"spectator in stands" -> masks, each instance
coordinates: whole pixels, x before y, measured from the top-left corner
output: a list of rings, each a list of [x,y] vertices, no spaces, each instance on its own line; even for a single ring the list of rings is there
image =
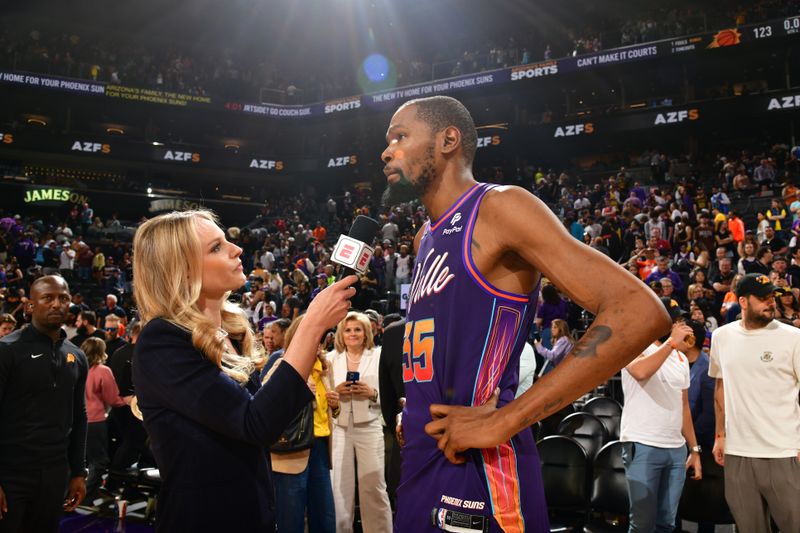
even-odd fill
[[[121,336],[121,331],[122,325],[120,317],[114,314],[108,314],[104,321],[104,325],[106,348],[106,353],[110,353],[113,354],[127,343]]]
[[[745,269],[746,273],[760,273],[768,276],[770,270],[774,255],[770,247],[761,245],[756,252],[756,258],[755,262],[749,264]]]
[[[116,295],[112,294],[107,294],[105,301],[105,305],[97,311],[96,315],[100,320],[104,320],[108,315],[112,314],[118,316],[124,325],[127,320],[127,314],[124,309],[118,305],[118,299]]]
[[[540,375],[548,372],[558,364],[563,359],[565,355],[571,351],[574,343],[571,334],[570,329],[566,321],[560,318],[556,318],[551,321],[550,330],[550,337],[553,348],[549,349],[544,346],[541,340],[537,340],[534,345],[536,352],[546,360],[541,370]]]
[[[783,230],[787,228],[787,218],[785,206],[781,205],[780,199],[773,199],[771,202],[771,207],[764,213],[771,226],[778,235],[782,234]]]
[[[735,291],[736,287],[744,276],[744,275],[736,273],[734,276],[730,284],[730,290],[725,295],[718,315],[723,319],[725,323],[730,322],[740,311]]]
[[[283,285],[283,293],[284,297],[282,313],[281,314],[282,318],[287,318],[291,321],[298,317],[302,307],[300,299],[296,295],[296,290],[294,286],[288,285]]]
[[[51,239],[45,245],[42,249],[42,259],[43,275],[51,275],[59,272],[60,254],[58,250],[56,241]]]
[[[750,179],[743,166],[740,166],[737,173],[734,177],[732,181],[732,186],[733,190],[742,193],[752,190],[754,186],[750,181]]]
[[[693,312],[691,321],[686,322],[692,328],[695,339],[695,345],[685,354],[690,364],[690,384],[688,392],[688,400],[693,424],[698,444],[701,448],[701,456],[711,457],[714,442],[715,428],[714,394],[715,380],[708,375],[709,362],[707,349],[704,345],[708,339],[707,329],[702,320],[698,321],[693,317],[697,314]],[[700,522],[697,529],[697,533],[714,533],[716,526],[712,523]],[[683,530],[680,524],[676,530]]]
[[[640,255],[632,257],[631,260],[637,266],[640,279],[644,281],[656,267],[656,255],[658,251],[654,248],[648,246],[642,250]]]
[[[312,300],[323,290],[328,286],[328,280],[326,274],[317,274],[316,279],[316,287],[312,290],[310,298]]]
[[[716,314],[721,307],[725,296],[731,289],[733,279],[735,275],[732,269],[731,259],[727,257],[719,259],[719,270],[711,275],[709,279],[714,292],[714,309]]]
[[[355,462],[357,465],[359,498],[362,523],[366,533],[372,532],[387,533],[392,530],[392,518],[386,487],[384,471],[384,450],[383,431],[381,426],[378,384],[379,349],[374,346],[372,331],[369,319],[363,313],[351,312],[336,328],[335,349],[326,356],[331,369],[328,398],[335,420],[333,434],[333,483],[336,512],[337,532],[348,533],[352,531],[355,502]],[[358,379],[354,381],[346,380],[348,372],[358,372]]]
[[[94,212],[88,203],[84,203],[80,212],[81,234],[86,235],[89,227],[92,223],[94,218]]]
[[[548,349],[553,347],[551,340],[551,324],[554,319],[568,320],[569,310],[568,303],[560,295],[557,288],[549,282],[542,287],[541,292],[542,298],[536,313],[535,323],[541,335],[541,344]]]
[[[775,171],[772,167],[768,159],[762,159],[758,167],[756,167],[753,174],[754,181],[757,187],[771,186],[775,179]]]
[[[62,245],[62,250],[59,257],[59,272],[64,279],[68,281],[72,281],[73,277],[76,253],[72,248],[70,242],[66,241]]]
[[[385,266],[384,268],[385,276],[384,290],[388,292],[394,291],[396,284],[396,273],[397,259],[398,255],[392,241],[388,239],[385,239],[382,246]]]
[[[314,395],[313,406],[313,439],[310,447],[297,450],[270,453],[276,501],[276,524],[278,533],[303,531],[307,520],[309,533],[336,533],[335,512],[330,473],[330,459],[332,424],[328,407],[326,381],[329,370],[320,346],[307,384]],[[264,381],[268,381],[283,351],[271,355],[264,369],[265,373]],[[285,343],[288,348],[297,329],[304,316],[299,316],[286,331]]]
[[[89,281],[91,272],[94,259],[94,254],[89,246],[84,244],[79,249],[77,253],[78,277],[81,281]]]
[[[382,241],[388,240],[393,243],[398,241],[399,235],[399,228],[397,224],[392,220],[387,218],[386,223],[382,226],[381,231]]]
[[[736,210],[731,210],[728,216],[728,227],[734,242],[737,246],[745,240],[746,231],[745,230],[745,226],[743,221]]]
[[[92,273],[94,281],[100,282],[102,279],[106,262],[102,249],[98,245],[95,249],[92,261]]]
[[[792,264],[787,269],[787,275],[789,282],[789,286],[794,289],[800,289],[800,246],[796,246],[792,251]]]
[[[695,241],[702,246],[705,250],[709,251],[715,249],[715,242],[714,229],[710,221],[709,215],[706,213],[701,213],[698,218],[699,223],[693,230]]]
[[[657,258],[656,261],[657,268],[651,272],[645,280],[648,284],[654,281],[660,281],[665,278],[667,278],[672,281],[672,286],[676,292],[681,293],[683,289],[683,283],[678,274],[669,268],[669,257],[662,255]]]
[[[731,201],[725,192],[714,185],[712,188],[712,194],[710,200],[712,208],[718,209],[722,213],[726,215],[729,213]]]
[[[754,242],[744,242],[740,259],[737,266],[737,272],[741,274],[747,274],[753,265],[757,260],[755,244]]]
[[[106,421],[107,413],[109,408],[126,406],[126,402],[120,397],[118,388],[111,369],[105,365],[107,358],[105,342],[98,338],[90,337],[82,343],[81,348],[86,355],[89,367],[86,383],[85,396],[88,425],[86,456],[89,472],[86,484],[87,494],[87,501],[91,503],[98,495],[97,491],[102,484],[102,476],[106,474],[110,463],[108,448],[108,427]]]
[[[395,291],[400,295],[402,285],[411,283],[411,276],[413,265],[413,257],[409,252],[409,246],[405,244],[401,244],[399,250],[399,254],[397,258],[397,262],[395,274]]]
[[[793,222],[800,220],[800,194],[796,192],[792,195],[784,195],[784,197],[789,204],[789,211],[792,217]]]
[[[260,257],[260,262],[263,268],[268,272],[272,272],[275,266],[276,259],[273,253],[268,248],[264,248]],[[265,277],[265,282],[269,278]]]
[[[620,440],[623,444],[623,461],[628,482],[630,503],[630,531],[672,531],[687,469],[694,468],[694,480],[702,477],[700,454],[690,413],[687,390],[690,385],[690,370],[686,352],[697,350],[696,343],[686,344],[694,330],[683,319],[683,312],[675,300],[661,299],[673,320],[672,332],[664,341],[656,340],[638,357],[622,370],[622,380],[625,402],[622,415]],[[691,450],[687,460],[687,443]]]
[[[0,315],[0,338],[4,337],[9,334],[13,332],[16,327],[17,323],[16,319],[10,313],[4,313]]]
[[[119,293],[123,292],[122,274],[113,256],[108,256],[105,265],[103,268],[102,279],[102,285],[106,293],[107,292],[112,292]]]
[[[779,288],[775,291],[776,307],[776,319],[793,326],[800,328],[800,305],[797,298],[791,290],[787,288]]]
[[[77,324],[77,334],[69,340],[79,346],[88,338],[95,337],[105,342],[106,335],[104,331],[96,328],[97,322],[97,315],[91,311],[81,311],[78,317]]]
[[[691,320],[704,325],[707,332],[707,337],[710,338],[710,333],[714,331],[718,326],[716,318],[711,315],[706,314],[707,305],[703,305],[701,301],[692,300],[689,307]]]
[[[788,275],[788,267],[789,265],[787,257],[779,255],[773,257],[771,269],[776,272],[780,279],[786,280]]]
[[[756,533],[771,532],[770,515],[781,531],[800,531],[800,508],[797,504],[797,493],[800,486],[800,405],[797,400],[800,391],[800,330],[775,320],[775,287],[762,274],[749,274],[743,278],[736,291],[742,311],[742,319],[721,327],[714,332],[711,343],[709,375],[716,378],[715,398],[716,432],[713,452],[715,460],[724,467],[726,498],[739,530]]]
[[[292,322],[285,318],[280,318],[270,323],[264,330],[264,343],[267,354],[271,357],[279,357],[284,353],[285,343],[285,336],[288,329]],[[266,375],[262,372],[261,379]]]
[[[129,406],[135,394],[132,378],[132,368],[135,345],[141,330],[141,322],[135,319],[127,328],[129,342],[109,355],[107,366],[111,369],[118,388],[120,397],[125,401],[125,406],[111,409],[108,420],[110,433],[116,436],[118,443],[111,459],[110,470],[123,470],[138,462],[140,468],[153,463],[146,442],[146,434],[140,420],[133,415]]]
[[[382,246],[375,246],[374,254],[370,261],[370,269],[374,272],[376,284],[374,286],[376,294],[383,294],[386,290],[386,263]]]
[[[732,235],[729,230],[727,221],[722,220],[718,226],[715,236],[715,243],[718,250],[721,247],[726,250],[726,255],[730,257],[737,253],[736,251],[737,247]]]
[[[769,247],[775,255],[786,255],[788,251],[788,245],[782,236],[771,226],[767,226],[765,229],[765,238],[761,245]]]
[[[669,277],[665,277],[660,280],[662,292],[661,296],[671,298],[676,300],[682,306],[684,301],[683,291],[680,293],[676,292],[673,283]]]
[[[262,314],[261,318],[256,325],[256,331],[260,332],[264,331],[267,325],[273,322],[279,318],[276,314],[276,309],[277,305],[274,301],[270,300],[271,301],[265,301],[263,307],[259,312]]]

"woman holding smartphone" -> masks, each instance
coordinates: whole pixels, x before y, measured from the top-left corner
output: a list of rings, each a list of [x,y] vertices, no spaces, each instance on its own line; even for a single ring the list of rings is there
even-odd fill
[[[368,316],[358,312],[350,312],[337,326],[334,343],[335,348],[327,355],[332,382],[327,396],[334,418],[332,454],[333,458],[333,473],[332,478],[336,516],[336,530],[340,533],[351,533],[353,529],[355,498],[355,460],[358,464],[358,484],[362,526],[365,533],[389,533],[392,529],[391,510],[387,493],[384,472],[384,444],[378,386],[378,375],[380,348],[375,348],[371,325]]]

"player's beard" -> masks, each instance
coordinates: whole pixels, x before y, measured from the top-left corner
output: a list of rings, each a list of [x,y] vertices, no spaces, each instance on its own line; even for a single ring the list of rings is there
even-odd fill
[[[434,147],[432,144],[428,150],[422,163],[422,167],[419,175],[416,180],[412,181],[401,171],[398,172],[399,178],[396,182],[387,184],[386,188],[382,195],[382,206],[391,207],[418,199],[422,198],[430,189],[436,177],[434,159]]]

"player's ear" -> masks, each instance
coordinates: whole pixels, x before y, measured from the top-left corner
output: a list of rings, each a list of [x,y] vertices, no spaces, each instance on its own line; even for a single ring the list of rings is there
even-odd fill
[[[455,126],[449,126],[443,131],[442,138],[442,154],[452,154],[461,144],[461,132]]]

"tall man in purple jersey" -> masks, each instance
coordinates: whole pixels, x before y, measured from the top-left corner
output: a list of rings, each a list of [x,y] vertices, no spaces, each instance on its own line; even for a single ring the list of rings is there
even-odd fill
[[[549,528],[537,453],[529,427],[612,376],[656,338],[669,331],[670,320],[656,296],[639,281],[603,255],[573,239],[543,202],[521,188],[476,183],[471,168],[477,145],[477,132],[468,110],[454,98],[437,96],[407,102],[392,116],[383,158],[388,185],[383,201],[388,205],[420,198],[431,216],[415,237],[416,256],[403,349],[403,370],[407,401],[402,420],[404,442],[395,531],[401,533],[434,531],[547,532]],[[594,323],[559,366],[514,401],[518,380],[518,359],[533,317],[541,276],[546,276],[573,300],[597,316]],[[585,283],[587,270],[601,283]]]

